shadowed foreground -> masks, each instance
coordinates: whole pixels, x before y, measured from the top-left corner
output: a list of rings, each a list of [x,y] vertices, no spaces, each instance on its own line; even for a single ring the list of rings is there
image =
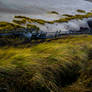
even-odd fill
[[[87,35],[77,36],[79,35],[75,36],[63,37],[62,39],[58,39],[50,41],[48,40],[42,43],[36,44],[35,46],[31,46],[31,44],[27,46],[23,46],[15,47],[14,46],[8,47],[9,46],[0,47],[0,92],[92,92],[92,36]]]

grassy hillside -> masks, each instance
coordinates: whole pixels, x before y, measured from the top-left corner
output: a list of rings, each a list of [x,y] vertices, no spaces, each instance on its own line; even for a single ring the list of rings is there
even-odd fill
[[[82,35],[80,36],[74,36],[64,37],[60,39],[51,40],[48,40],[42,43],[36,44],[35,46],[31,46],[31,44],[26,44],[25,46],[21,46],[15,47],[14,46],[8,47],[9,46],[0,47],[0,92],[92,92],[92,36],[86,35]]]

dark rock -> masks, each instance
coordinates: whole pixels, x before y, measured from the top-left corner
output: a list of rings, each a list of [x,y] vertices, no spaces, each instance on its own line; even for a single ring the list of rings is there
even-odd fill
[[[79,32],[84,33],[89,33],[90,32],[89,28],[85,27],[80,27],[80,28]]]
[[[92,19],[87,21],[88,25],[90,28],[91,30],[92,28]]]

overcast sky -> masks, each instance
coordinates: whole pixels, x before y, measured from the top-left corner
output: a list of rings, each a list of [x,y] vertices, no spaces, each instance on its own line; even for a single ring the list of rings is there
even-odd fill
[[[62,11],[60,10],[66,10],[70,9],[68,10],[80,8],[88,9],[92,8],[92,4],[89,2],[82,0],[0,0],[0,11],[6,12],[6,11],[10,12],[8,11],[13,12],[19,12],[17,13],[21,12],[25,12],[23,13],[28,12],[38,12],[38,13],[47,11],[51,9],[52,10],[56,10],[54,9]]]
[[[40,13],[42,10],[44,12],[45,11],[49,8],[48,4],[49,5],[48,1],[50,0],[0,0],[0,11],[7,12],[5,11],[12,12],[19,12],[17,13],[21,12],[25,12],[23,13],[28,12],[30,11],[31,12],[36,12]],[[47,5],[47,9],[46,7]],[[44,7],[45,7],[45,8],[44,9]]]
[[[6,5],[10,8],[20,8],[33,6],[37,7],[35,6],[44,8],[45,7],[46,9],[46,5],[48,9],[49,8],[53,7],[58,4],[59,4],[59,1],[61,4],[61,0],[0,0],[1,2],[2,3]]]

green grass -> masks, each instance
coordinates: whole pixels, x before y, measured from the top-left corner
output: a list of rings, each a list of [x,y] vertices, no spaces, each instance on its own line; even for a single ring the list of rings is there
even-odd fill
[[[74,36],[64,37],[60,39],[55,39],[51,40],[47,39],[45,42],[37,44],[32,45],[31,43],[29,44],[25,44],[24,46],[10,46],[8,47],[7,45],[2,47],[1,45],[0,50],[0,84],[1,92],[5,89],[8,91],[6,92],[91,92],[92,90],[92,72],[91,74],[92,68],[92,36],[88,35],[82,35],[78,36]]]

